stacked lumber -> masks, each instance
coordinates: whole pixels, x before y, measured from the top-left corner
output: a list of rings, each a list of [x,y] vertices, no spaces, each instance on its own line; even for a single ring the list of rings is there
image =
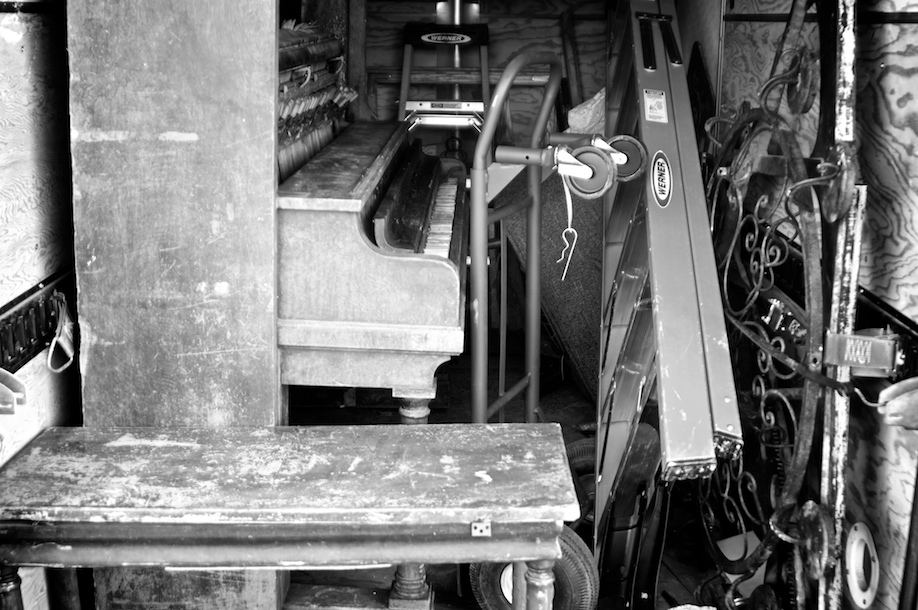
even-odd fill
[[[342,126],[348,105],[357,95],[355,91],[345,86],[343,80],[343,43],[313,24],[285,25],[278,34],[279,87],[278,100],[278,160],[279,178],[282,182],[330,142]]]

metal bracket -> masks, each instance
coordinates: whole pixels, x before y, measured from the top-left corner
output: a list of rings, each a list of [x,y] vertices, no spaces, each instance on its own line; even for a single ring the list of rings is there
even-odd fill
[[[473,522],[471,525],[471,537],[491,537],[491,521],[480,521],[478,522]]]
[[[828,332],[826,336],[824,358],[826,364],[851,367],[851,376],[883,378],[893,376],[904,361],[904,356],[900,348],[898,334],[885,334],[878,328],[851,334],[839,334]]]
[[[58,274],[41,282],[19,297],[0,308],[0,368],[14,373],[49,345],[58,325],[58,313],[54,295],[57,290],[67,292],[63,287],[65,274]]]

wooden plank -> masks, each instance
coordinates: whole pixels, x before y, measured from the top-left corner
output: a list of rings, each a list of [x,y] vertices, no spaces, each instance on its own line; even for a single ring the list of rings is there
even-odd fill
[[[0,521],[35,520],[72,523],[149,524],[211,524],[258,523],[268,532],[269,526],[335,523],[359,527],[472,523],[483,519],[496,524],[575,519],[579,514],[558,424],[432,425],[420,426],[384,425],[214,429],[210,428],[50,428],[0,470]]]
[[[75,247],[81,321],[85,425],[180,426],[272,425],[281,419],[274,317],[274,204],[276,163],[277,2],[265,0],[243,4],[229,3],[148,5],[82,1],[68,4]],[[95,573],[98,607],[140,608],[153,599],[171,607],[276,608],[278,576],[272,571],[219,575],[107,570]]]
[[[272,306],[274,295],[274,168],[276,52],[274,13],[251,4],[232,10],[212,5],[178,8],[166,18],[150,8],[115,6],[95,2],[76,4],[68,16],[70,39],[73,160],[76,246],[83,348],[84,396],[87,425],[221,425],[275,422],[275,354]],[[88,42],[101,31],[108,32],[105,46]],[[119,48],[145,47],[143,54],[117,52]],[[242,20],[251,25],[245,29],[234,27]]]

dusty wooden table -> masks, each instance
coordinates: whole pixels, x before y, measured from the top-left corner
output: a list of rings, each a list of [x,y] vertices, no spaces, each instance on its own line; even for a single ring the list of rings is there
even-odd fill
[[[520,579],[518,600],[532,610],[550,608],[554,560],[561,556],[557,540],[563,521],[578,518],[579,511],[559,427],[554,424],[453,425],[400,426],[396,425],[205,429],[111,428],[53,428],[45,431],[0,470],[0,609],[19,608],[18,566],[108,567],[153,566],[228,568],[276,566],[281,569],[395,563],[527,562],[525,597]]]

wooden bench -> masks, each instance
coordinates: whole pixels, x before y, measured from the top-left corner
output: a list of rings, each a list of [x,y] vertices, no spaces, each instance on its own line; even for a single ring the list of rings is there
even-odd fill
[[[559,427],[554,424],[458,424],[199,429],[195,428],[51,428],[42,433],[0,470],[0,609],[19,608],[18,566],[96,567],[155,566],[218,568],[276,567],[281,569],[382,564],[416,565],[476,562],[527,562],[525,583],[518,577],[514,599],[530,610],[550,609],[553,587],[552,563],[561,555],[557,539],[564,521],[578,518],[579,511]],[[426,584],[408,582],[400,595],[398,575],[390,598],[429,600]]]

